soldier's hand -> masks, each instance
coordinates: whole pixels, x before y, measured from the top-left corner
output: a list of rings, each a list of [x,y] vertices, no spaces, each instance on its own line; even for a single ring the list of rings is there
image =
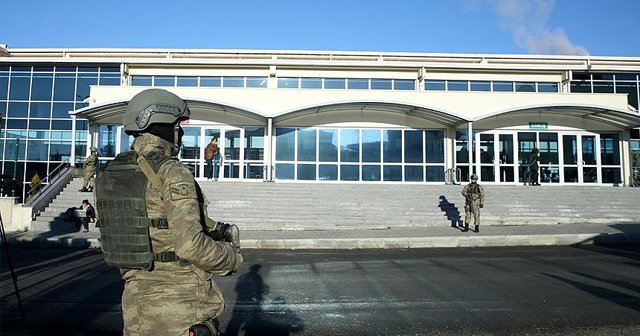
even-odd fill
[[[234,224],[229,224],[224,231],[224,235],[227,239],[226,240],[232,243],[232,245],[236,251],[240,251],[240,237],[239,228]]]
[[[480,204],[479,207],[482,208],[483,208],[483,204]]]

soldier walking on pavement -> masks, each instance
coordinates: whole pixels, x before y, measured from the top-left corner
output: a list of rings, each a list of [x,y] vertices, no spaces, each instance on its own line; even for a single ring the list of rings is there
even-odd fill
[[[91,147],[90,151],[90,155],[86,159],[84,165],[84,183],[82,187],[79,191],[84,192],[89,192],[93,191],[94,185],[94,175],[96,171],[97,161],[98,163],[97,150],[95,147]]]
[[[224,299],[212,277],[230,275],[238,270],[243,260],[240,250],[239,230],[237,226],[215,222],[207,216],[206,199],[188,167],[173,158],[178,154],[184,132],[179,122],[190,118],[190,112],[186,103],[174,94],[162,89],[148,89],[137,94],[130,101],[123,116],[124,132],[135,137],[131,151],[120,154],[101,171],[96,180],[96,211],[99,217],[103,252],[107,264],[118,267],[125,283],[122,298],[122,306],[125,336],[164,335],[219,335],[218,320],[224,309]]]
[[[478,177],[476,174],[472,174],[470,178],[470,183],[465,186],[462,191],[462,194],[465,198],[465,215],[464,224],[465,226],[463,231],[467,232],[469,229],[469,225],[471,220],[471,216],[473,215],[475,228],[475,232],[479,234],[480,216],[480,208],[483,208],[485,197],[484,188],[477,183]]]

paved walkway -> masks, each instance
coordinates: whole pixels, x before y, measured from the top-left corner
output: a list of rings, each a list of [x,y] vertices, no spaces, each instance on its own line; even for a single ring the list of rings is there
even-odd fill
[[[356,230],[347,229],[341,230],[269,231],[241,231],[242,248],[251,249],[396,249],[419,248],[475,247],[554,245],[593,244],[617,244],[640,243],[640,223],[638,224],[617,224],[611,225],[595,224],[528,225],[506,226],[482,226],[480,233],[462,231],[456,227],[435,227],[402,229]],[[100,248],[99,230],[94,229],[88,233],[78,232],[42,232],[32,231],[16,233],[8,233],[7,237],[11,245],[23,245],[42,247],[54,246],[61,247],[81,247]]]

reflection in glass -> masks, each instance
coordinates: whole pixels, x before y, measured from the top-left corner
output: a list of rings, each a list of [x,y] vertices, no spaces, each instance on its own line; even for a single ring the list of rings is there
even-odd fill
[[[52,97],[53,81],[53,74],[49,73],[34,73],[32,79],[31,100],[41,100],[50,101]]]
[[[602,182],[605,183],[618,184],[622,183],[621,174],[620,168],[616,168],[604,167],[602,169]]]
[[[381,179],[381,170],[379,165],[363,165],[362,168],[362,180],[365,181],[380,181]]]
[[[595,142],[595,136],[588,136],[584,135],[586,136],[582,136],[582,159],[584,164],[591,165],[596,164],[596,159],[597,159],[596,155]],[[594,181],[589,181],[592,182]]]
[[[414,182],[421,182],[424,180],[423,175],[424,170],[423,166],[405,166],[405,181]]]
[[[341,162],[359,162],[360,158],[359,153],[359,130],[355,129],[341,129],[340,132],[340,158]]]
[[[76,101],[82,101],[90,96],[90,85],[98,85],[98,78],[97,74],[78,74],[77,84]]]
[[[601,163],[604,165],[620,165],[619,135],[614,133],[604,133],[600,135],[600,139]]]
[[[276,160],[281,161],[293,161],[295,158],[295,129],[291,128],[276,128]]]
[[[385,165],[383,168],[383,173],[384,181],[402,181],[402,166],[396,165]]]
[[[306,128],[302,129],[298,129],[297,152],[297,161],[316,161],[316,129],[312,128]]]
[[[494,159],[494,134],[480,134],[480,163],[493,163]],[[484,181],[490,181],[489,179]]]
[[[36,140],[29,140],[27,144],[28,144],[27,156],[27,160],[42,161],[47,161],[48,157],[48,141]]]
[[[318,170],[318,175],[319,180],[337,180],[338,174],[338,166],[336,165],[320,164]]]
[[[316,180],[316,165],[314,164],[298,164],[297,167],[297,179],[300,180]]]
[[[240,149],[241,143],[240,134],[240,130],[227,130],[225,133],[224,149],[223,152],[226,160],[240,160]],[[233,174],[237,175],[238,173],[234,171],[239,169],[235,166],[230,168]]]
[[[30,87],[31,77],[30,73],[13,73],[10,77],[10,87],[9,100],[29,100],[29,91]]]
[[[244,155],[246,160],[264,160],[264,139],[265,127],[245,127],[245,150]]]
[[[564,164],[577,164],[578,160],[577,135],[563,135],[563,158]],[[565,181],[566,179],[567,173],[565,169]],[[577,178],[577,170],[575,173]],[[577,181],[571,181],[576,183]]]
[[[368,130],[364,129],[366,130],[362,130],[362,162],[381,162],[381,134],[380,130]]]
[[[115,157],[115,149],[116,125],[100,125],[98,128],[98,132],[97,155],[100,157]],[[83,155],[82,153],[77,155]]]
[[[444,167],[442,166],[427,166],[426,169],[426,181],[429,182],[444,182],[445,180]]]
[[[384,139],[383,152],[384,156],[383,157],[384,162],[402,162],[402,130],[383,130],[383,141]]]
[[[494,166],[481,166],[480,169],[480,176],[482,181],[494,182],[495,180],[495,171]]]
[[[294,164],[282,163],[277,163],[276,166],[275,171],[276,179],[289,180],[293,180],[294,178]]]
[[[341,165],[340,168],[340,180],[345,181],[358,181],[359,179],[359,166],[357,165]]]
[[[424,154],[423,145],[423,131],[411,130],[406,130],[404,136],[405,136],[404,143],[404,147],[405,163],[423,163],[423,152]]]
[[[540,162],[543,164],[559,164],[558,141],[558,133],[549,133],[541,132],[539,135]]]
[[[426,137],[426,163],[444,163],[444,131],[437,130],[439,131],[425,131]]]
[[[338,162],[338,129],[318,129],[319,145],[319,162]]]
[[[75,74],[56,74],[54,81],[54,95],[53,100],[58,101],[75,101],[75,81],[76,77]]]

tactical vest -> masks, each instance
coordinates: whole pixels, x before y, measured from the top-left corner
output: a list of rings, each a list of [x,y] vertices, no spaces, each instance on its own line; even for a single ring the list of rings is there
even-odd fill
[[[96,179],[95,193],[101,234],[101,244],[105,260],[108,265],[126,269],[139,269],[152,270],[154,261],[176,261],[175,252],[169,252],[154,254],[152,250],[149,229],[150,225],[160,229],[168,229],[167,218],[149,219],[146,209],[145,193],[149,179],[143,166],[149,167],[153,169],[152,175],[156,173],[164,162],[172,159],[160,154],[149,154],[145,157],[139,157],[135,151],[130,151],[120,154],[106,166]],[[138,164],[141,158],[147,159],[148,165]]]

